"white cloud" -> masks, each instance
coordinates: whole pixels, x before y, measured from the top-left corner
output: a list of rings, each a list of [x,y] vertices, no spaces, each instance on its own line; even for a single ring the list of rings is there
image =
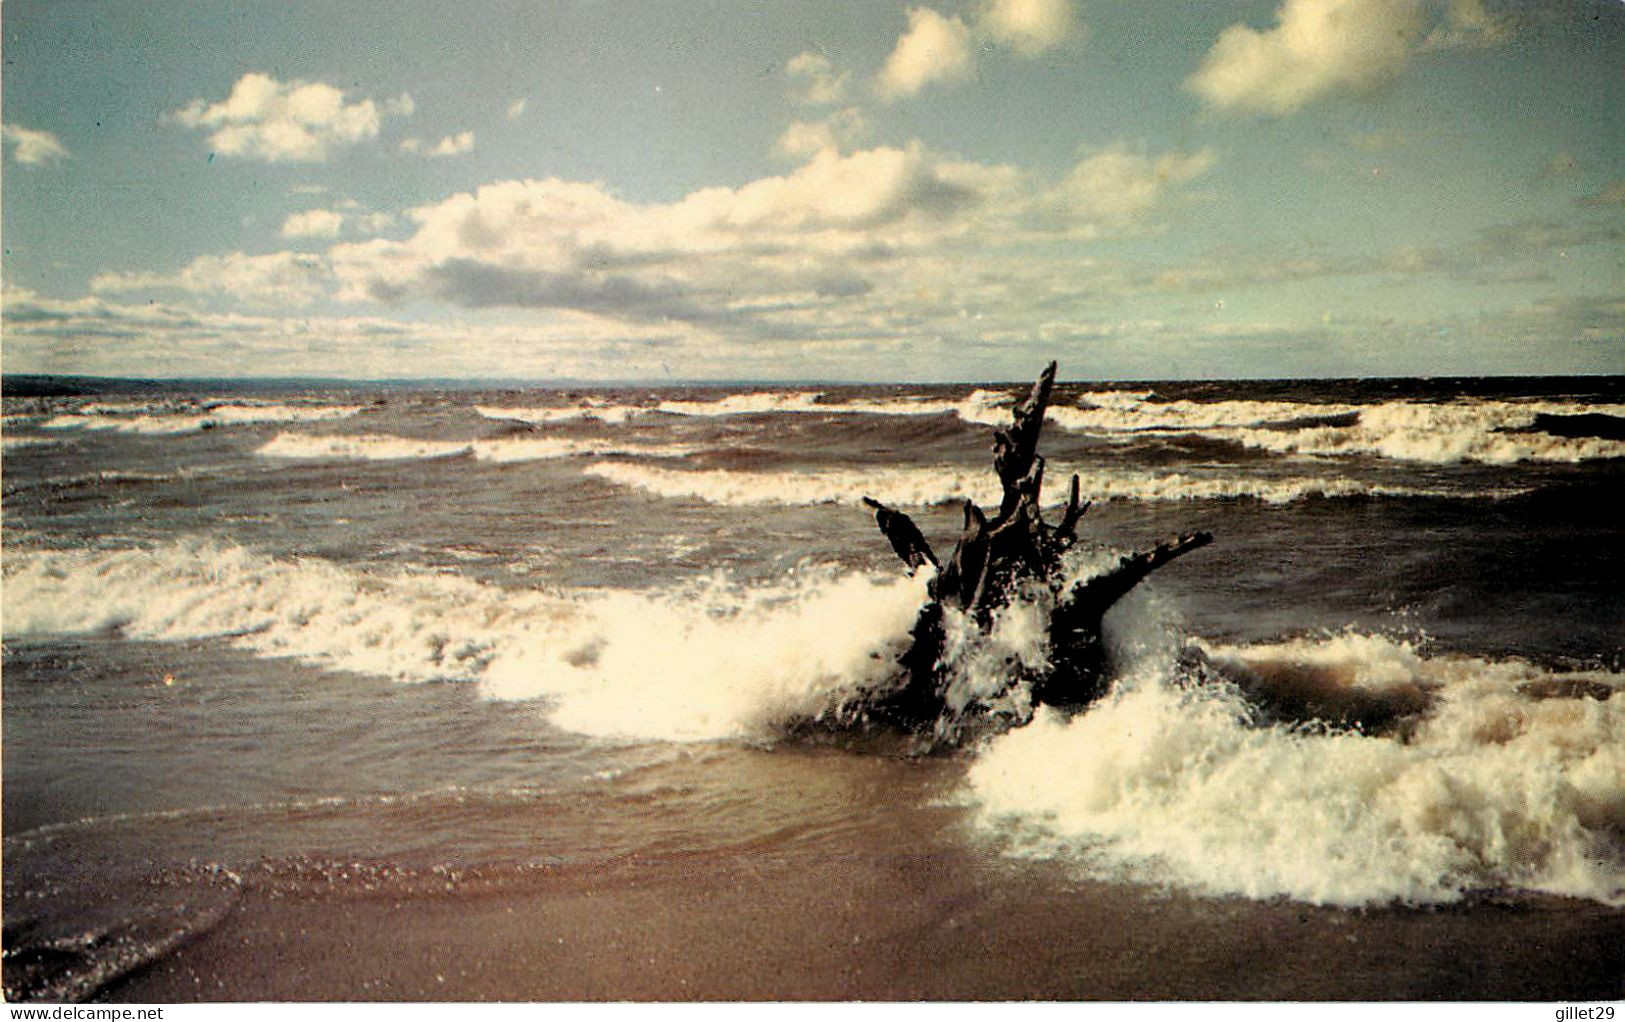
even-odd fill
[[[797,89],[796,97],[799,102],[809,105],[829,105],[841,102],[846,94],[849,76],[846,72],[838,72],[828,58],[815,52],[803,52],[788,62],[785,67],[786,74],[791,78]]]
[[[70,153],[57,137],[50,132],[25,128],[12,124],[0,125],[0,135],[10,147],[13,161],[27,165],[39,165],[68,158]]]
[[[1174,152],[1154,157],[1119,143],[1083,159],[1071,169],[1055,192],[1073,220],[1092,225],[1103,231],[1124,229],[1142,219],[1165,202],[1170,193],[1204,175],[1216,162],[1212,150],[1204,149],[1192,153]]]
[[[394,226],[397,221],[394,214],[387,212],[376,212],[360,216],[356,222],[360,231],[367,234],[375,234],[380,233]]]
[[[25,289],[6,288],[3,300],[7,339],[4,371],[126,375],[139,377],[301,375],[364,378],[400,377],[404,372],[424,376],[510,376],[521,374],[587,376],[656,376],[674,345],[685,344],[715,360],[716,372],[724,372],[735,352],[708,354],[716,345],[700,342],[682,327],[641,328],[586,314],[550,312],[538,320],[491,324],[440,324],[374,316],[285,316],[206,312],[173,303],[122,303],[95,296],[69,300],[47,299]]]
[[[958,17],[946,17],[929,8],[917,7],[909,11],[907,29],[886,61],[877,80],[877,87],[882,95],[888,97],[911,97],[932,82],[950,82],[968,75],[972,66],[970,28]]]
[[[94,292],[122,292],[156,290],[176,290],[198,294],[222,296],[252,305],[273,306],[306,305],[325,295],[331,276],[326,260],[321,256],[292,252],[282,252],[260,255],[232,252],[219,255],[202,255],[175,274],[142,272],[128,273],[111,272],[100,274],[90,282]]]
[[[990,0],[981,11],[976,24],[979,30],[1023,56],[1032,57],[1064,44],[1077,33],[1078,28],[1071,0]]]
[[[913,144],[843,154],[828,146],[792,172],[731,188],[708,188],[667,204],[628,203],[598,185],[553,179],[499,182],[411,211],[417,229],[409,238],[337,245],[329,253],[342,301],[391,301],[425,298],[470,307],[571,309],[637,323],[678,322],[728,337],[842,336],[900,330],[953,312],[937,292],[959,278],[977,278],[954,291],[954,301],[982,295],[984,303],[1016,318],[1028,315],[1027,298],[1016,299],[1007,281],[1010,248],[1023,247],[1022,266],[1039,280],[1033,289],[1062,295],[1081,258],[1074,247],[1054,242],[1129,235],[1155,228],[1158,212],[1184,198],[1186,187],[1212,165],[1211,153],[1150,155],[1120,146],[1085,156],[1061,179],[1047,180],[1017,168],[954,159]]]
[[[947,17],[927,7],[910,8],[907,29],[899,39],[875,81],[875,90],[884,99],[911,97],[932,83],[949,83],[967,78],[973,70],[975,49],[1002,46],[1025,58],[1033,58],[1081,37],[1082,27],[1075,17],[1072,0],[983,0],[970,26],[960,16]],[[796,59],[815,58],[805,66],[813,82],[825,80],[834,72],[826,60],[810,53]]]
[[[473,131],[464,131],[455,135],[445,136],[432,146],[423,138],[411,137],[402,140],[399,144],[400,151],[405,154],[424,155],[430,157],[444,157],[458,155],[472,151],[475,145],[475,139]]]
[[[429,155],[435,157],[443,157],[463,154],[472,151],[475,145],[474,133],[470,131],[464,131],[455,135],[443,137],[430,151]]]
[[[524,116],[528,106],[528,100],[525,98],[518,98],[511,102],[507,108],[506,114],[508,121],[515,121]]]
[[[855,107],[848,107],[817,121],[794,121],[776,142],[775,149],[779,154],[794,159],[802,159],[827,149],[838,150],[848,147],[868,135],[868,123],[861,110]]]
[[[312,237],[317,238],[336,238],[344,225],[345,215],[338,211],[319,209],[313,209],[291,215],[284,221],[281,231],[282,236],[286,238]]]
[[[1293,113],[1312,101],[1340,92],[1358,92],[1375,88],[1398,77],[1418,54],[1431,50],[1492,45],[1507,38],[1506,23],[1488,14],[1479,0],[1455,0],[1442,6],[1435,0],[1284,0],[1277,12],[1275,27],[1261,32],[1239,23],[1225,28],[1187,85],[1214,109],[1280,116]]]
[[[376,137],[386,116],[409,116],[416,107],[408,93],[379,104],[370,99],[346,103],[344,91],[325,83],[296,81],[283,83],[266,74],[248,73],[236,82],[226,100],[208,105],[200,98],[171,115],[182,126],[210,131],[210,143],[220,155],[276,162],[319,162],[327,159],[332,150]]]

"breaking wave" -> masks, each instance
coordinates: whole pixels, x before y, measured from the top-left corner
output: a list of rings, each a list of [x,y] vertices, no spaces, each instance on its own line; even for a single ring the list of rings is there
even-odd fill
[[[1190,684],[1166,660],[1144,663],[1089,713],[1068,719],[1049,711],[984,746],[967,781],[985,827],[1008,837],[1017,855],[1073,858],[1099,876],[1182,885],[1208,894],[1287,898],[1328,905],[1450,902],[1476,891],[1514,888],[1625,904],[1625,680],[1615,673],[1554,675],[1519,661],[1497,662],[1462,656],[1425,657],[1406,644],[1375,636],[1347,635],[1318,641],[1216,649],[1209,655],[1240,681]],[[1361,705],[1388,723],[1374,733],[1270,714],[1263,706]]]
[[[745,506],[758,505],[859,504],[865,495],[893,505],[931,506],[969,498],[983,505],[998,502],[997,482],[986,470],[954,467],[790,472],[754,472],[730,470],[684,470],[616,462],[589,464],[584,471],[614,483],[670,499],[694,498],[721,505]],[[1173,501],[1219,499],[1250,499],[1280,505],[1312,497],[1335,498],[1364,496],[1498,498],[1516,495],[1517,491],[1468,491],[1384,485],[1346,477],[1271,477],[1230,473],[1218,475],[1121,470],[1079,472],[1081,493],[1089,500]],[[1066,472],[1056,471],[1055,479],[1066,479]]]
[[[57,442],[55,437],[25,436],[6,436],[0,439],[0,450],[8,451],[23,448],[49,445]]]
[[[1107,391],[1082,394],[1079,407],[1052,406],[1049,415],[1056,424],[1073,431],[1120,439],[1142,434],[1186,434],[1235,442],[1274,453],[1322,457],[1370,455],[1402,461],[1441,464],[1472,462],[1502,466],[1527,461],[1571,463],[1599,459],[1625,457],[1625,441],[1609,436],[1576,436],[1556,425],[1576,417],[1609,418],[1625,417],[1625,406],[1601,406],[1567,402],[1535,402],[1464,399],[1446,402],[1392,401],[1366,405],[1260,401],[1158,401],[1151,392]]]
[[[790,716],[816,713],[831,699],[886,676],[891,658],[879,655],[906,636],[923,595],[923,580],[872,580],[860,574],[810,569],[779,585],[744,587],[720,575],[670,592],[575,591],[562,593],[507,589],[429,571],[360,572],[318,559],[281,560],[229,544],[192,540],[147,547],[112,550],[9,551],[4,563],[3,620],[7,637],[115,630],[132,638],[163,640],[219,638],[262,656],[291,656],[313,665],[414,682],[451,679],[477,683],[485,696],[506,700],[541,699],[555,724],[592,736],[690,741],[765,735]]]
[[[649,457],[681,457],[691,453],[692,448],[678,444],[644,443],[628,440],[598,440],[544,437],[513,437],[494,440],[449,441],[421,440],[385,435],[313,435],[282,432],[255,451],[261,457],[291,460],[347,461],[381,461],[420,460],[466,456],[485,461],[506,462],[555,459],[584,456],[637,455]]]
[[[660,414],[707,418],[757,414],[802,413],[833,415],[871,415],[920,416],[957,414],[971,422],[1003,421],[1002,417],[992,416],[992,411],[1009,398],[1002,394],[978,390],[962,401],[904,396],[888,399],[832,399],[817,391],[785,391],[742,393],[709,400],[666,399],[645,404],[620,404],[593,398],[572,406],[515,407],[475,406],[483,417],[542,424],[589,419],[617,425],[636,417]]]
[[[38,425],[44,429],[71,429],[85,431],[106,431],[150,435],[168,435],[202,431],[219,427],[321,421],[349,418],[363,409],[359,406],[266,404],[242,402],[163,411],[142,409],[132,412],[125,406],[100,404],[87,406],[79,412],[53,416]]]
[[[1513,888],[1625,903],[1625,678],[1605,672],[1559,674],[1518,661],[1423,655],[1403,642],[1363,635],[1206,649],[1200,684],[1142,593],[1114,613],[1113,646],[1127,666],[1105,701],[1070,720],[1048,711],[974,749],[965,782],[979,819],[1017,854],[1072,859],[1100,876],[1184,885],[1206,893],[1343,905],[1449,902],[1475,891]],[[507,588],[430,571],[353,569],[315,558],[283,559],[212,540],[108,550],[9,551],[4,563],[4,626],[8,637],[109,630],[148,640],[220,639],[247,651],[409,681],[461,679],[495,700],[533,700],[555,725],[604,738],[685,741],[771,737],[785,721],[817,713],[887,678],[923,596],[924,581],[806,568],[777,584],[742,586],[722,574],[664,591],[545,591]],[[1018,607],[995,624],[993,643],[965,657],[951,699],[1022,698],[999,673],[1039,656],[1042,630]]]

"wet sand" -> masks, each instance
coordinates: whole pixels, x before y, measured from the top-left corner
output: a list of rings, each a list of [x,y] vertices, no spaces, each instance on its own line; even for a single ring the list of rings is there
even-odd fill
[[[1003,1000],[1575,1000],[1625,997],[1625,911],[1523,897],[1441,909],[1342,910],[1200,898],[1073,880],[1051,865],[1015,864],[1021,876],[990,884],[984,863],[899,853],[806,861],[780,856],[641,863],[533,878],[522,887],[468,894],[270,897],[249,891],[220,925],[98,993],[98,1000],[137,1002],[303,1000]]]

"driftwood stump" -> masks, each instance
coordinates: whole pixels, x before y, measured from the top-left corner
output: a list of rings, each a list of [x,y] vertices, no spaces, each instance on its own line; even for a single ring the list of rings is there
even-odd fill
[[[866,709],[869,715],[913,731],[934,729],[941,735],[957,726],[947,701],[948,666],[945,662],[945,614],[958,612],[970,628],[990,631],[996,613],[1032,586],[1044,587],[1053,597],[1048,626],[1049,668],[1040,675],[1016,679],[1030,685],[1032,704],[1079,709],[1103,695],[1108,683],[1102,621],[1107,611],[1152,571],[1212,540],[1207,532],[1188,533],[1121,558],[1115,567],[1093,577],[1068,581],[1062,556],[1077,542],[1077,526],[1091,504],[1080,500],[1080,478],[1072,476],[1067,505],[1058,525],[1045,523],[1039,507],[1045,463],[1036,451],[1056,374],[1053,361],[1039,377],[1027,398],[1014,408],[1011,425],[994,433],[993,464],[1004,493],[992,520],[974,502],[965,501],[963,532],[945,565],[909,516],[865,496],[881,530],[912,573],[929,564],[936,570],[907,648],[898,661],[902,671],[897,687],[877,697]]]

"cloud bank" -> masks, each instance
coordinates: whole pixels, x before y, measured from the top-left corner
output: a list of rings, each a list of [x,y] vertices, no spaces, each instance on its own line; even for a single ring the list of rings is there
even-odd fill
[[[953,251],[967,265],[984,265],[983,251],[1132,234],[1153,229],[1159,211],[1188,197],[1185,189],[1214,164],[1211,151],[1148,154],[1122,144],[1084,156],[1058,179],[1047,180],[1015,167],[976,163],[936,153],[916,143],[905,147],[879,147],[844,155],[825,147],[792,173],[759,179],[738,188],[704,188],[672,203],[628,203],[600,185],[551,179],[497,182],[410,212],[417,229],[409,238],[337,245],[328,252],[342,300],[391,302],[427,297],[466,307],[570,309],[644,322],[679,321],[759,337],[853,328],[852,320],[920,292],[919,282],[937,276],[937,262]]]

